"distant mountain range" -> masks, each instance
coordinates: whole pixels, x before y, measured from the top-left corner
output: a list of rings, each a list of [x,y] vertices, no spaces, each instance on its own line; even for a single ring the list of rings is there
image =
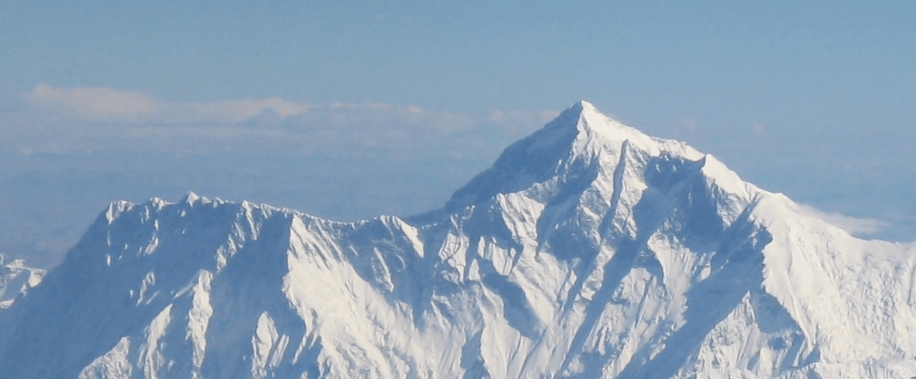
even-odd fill
[[[680,142],[654,138],[604,116],[588,102],[578,102],[536,133],[508,147],[492,166],[455,193],[443,208],[410,218],[384,217],[349,223],[329,221],[287,209],[201,198],[192,193],[174,204],[156,198],[141,204],[113,202],[55,268],[36,287],[39,271],[22,278],[3,265],[0,316],[0,378],[412,378],[912,378],[916,370],[916,245],[859,240],[815,217],[783,195],[766,192],[743,181],[719,161]]]

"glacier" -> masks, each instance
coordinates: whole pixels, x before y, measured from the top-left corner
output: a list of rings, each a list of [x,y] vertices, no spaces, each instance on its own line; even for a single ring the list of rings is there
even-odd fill
[[[916,244],[857,239],[783,196],[746,183],[715,158],[681,142],[651,137],[607,117],[584,100],[574,104],[542,129],[508,147],[493,165],[462,188],[440,209],[411,217],[384,216],[357,222],[336,222],[268,205],[210,199],[191,193],[174,204],[157,198],[141,204],[118,202],[110,204],[58,266],[0,310],[0,378],[533,378],[916,378],[916,249]]]

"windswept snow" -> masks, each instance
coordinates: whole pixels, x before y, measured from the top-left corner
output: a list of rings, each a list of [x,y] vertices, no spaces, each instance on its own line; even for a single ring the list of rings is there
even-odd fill
[[[405,219],[388,216],[352,223],[333,222],[286,209],[208,199],[191,194],[174,205],[157,198],[143,204],[113,203],[45,280],[0,315],[0,377],[157,378],[484,378],[574,377],[593,378],[910,378],[916,371],[916,249],[914,245],[859,240],[815,217],[782,195],[769,193],[745,182],[715,158],[676,141],[653,138],[605,116],[587,102],[577,103],[536,133],[508,147],[492,166],[460,189],[442,209]]]

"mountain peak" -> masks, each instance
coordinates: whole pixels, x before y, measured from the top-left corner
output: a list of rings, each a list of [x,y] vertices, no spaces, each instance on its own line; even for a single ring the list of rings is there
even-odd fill
[[[625,150],[647,157],[653,157],[663,155],[679,157],[691,161],[698,161],[705,155],[679,141],[653,138],[634,128],[626,125],[605,115],[589,102],[580,100],[569,107],[543,128],[506,148],[491,168],[480,174],[464,187],[455,192],[446,207],[449,211],[490,200],[498,193],[512,193],[536,187],[543,189],[536,183],[564,182],[569,178],[587,177],[604,170],[611,175],[620,163]],[[608,177],[601,180],[615,181]]]
[[[202,199],[199,195],[192,191],[189,191],[179,202],[184,203],[190,206],[192,206],[199,201],[207,202],[207,199]]]
[[[564,120],[566,125],[571,125],[570,121],[594,120],[597,121],[603,119],[611,119],[605,115],[592,104],[585,100],[581,100],[572,104],[557,117],[556,120]]]
[[[592,139],[599,135],[602,141],[621,143],[626,140],[641,145],[651,144],[653,139],[640,131],[610,117],[603,113],[592,104],[584,100],[579,100],[560,114],[548,127],[570,128],[575,127],[579,138]]]
[[[576,114],[580,114],[584,111],[598,111],[593,104],[585,100],[579,100],[571,105],[565,112],[572,112]]]
[[[596,112],[600,113],[595,106],[591,102],[584,100],[579,100],[568,107],[565,112],[569,112],[569,111],[577,113],[588,112]]]

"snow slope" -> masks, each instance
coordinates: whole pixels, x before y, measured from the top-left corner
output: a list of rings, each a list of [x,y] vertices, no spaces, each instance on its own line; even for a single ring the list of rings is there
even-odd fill
[[[859,240],[814,217],[788,199],[744,182],[717,160],[680,142],[653,138],[610,119],[585,102],[576,103],[537,133],[508,147],[492,167],[461,188],[443,208],[407,219],[386,216],[353,223],[340,223],[270,206],[205,199],[192,194],[173,205],[157,198],[142,204],[112,203],[56,269],[0,316],[0,375],[4,378],[483,378],[577,377],[639,378],[908,378],[916,375],[916,245]]]

